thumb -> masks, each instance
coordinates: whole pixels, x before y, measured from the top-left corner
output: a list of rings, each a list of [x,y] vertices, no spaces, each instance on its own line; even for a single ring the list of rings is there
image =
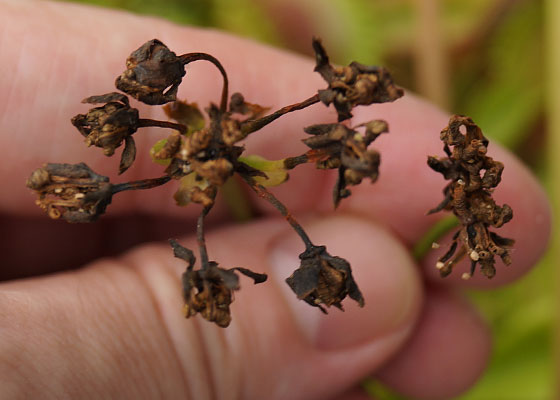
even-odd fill
[[[79,271],[44,278],[7,283],[0,286],[0,390],[8,398],[88,398],[92,396],[99,398],[239,398],[298,399],[328,398],[347,390],[394,354],[407,337],[419,312],[421,300],[420,278],[404,247],[380,226],[348,215],[309,221],[304,225],[317,244],[325,244],[330,253],[348,259],[366,302],[363,309],[346,299],[344,313],[334,309],[327,315],[297,300],[284,281],[298,265],[297,255],[304,247],[279,219],[269,220],[215,230],[206,236],[211,257],[223,265],[249,267],[256,271],[269,273],[271,278],[266,284],[256,285],[244,279],[231,307],[233,320],[227,329],[220,328],[198,317],[185,320],[180,313],[181,299],[180,276],[185,267],[181,260],[174,259],[168,246],[154,244],[137,248],[118,260],[102,260]],[[192,249],[194,237],[180,241]]]

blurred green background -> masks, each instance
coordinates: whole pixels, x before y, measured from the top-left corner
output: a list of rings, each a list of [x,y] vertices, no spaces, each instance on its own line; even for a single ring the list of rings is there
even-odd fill
[[[327,44],[333,61],[344,64],[354,59],[366,64],[381,64],[389,67],[398,83],[423,95],[451,112],[469,115],[481,126],[486,135],[512,149],[532,168],[553,196],[557,160],[554,152],[556,135],[551,135],[560,125],[555,114],[546,112],[560,105],[560,97],[552,88],[560,89],[545,67],[547,63],[554,66],[557,57],[560,68],[560,51],[555,49],[556,21],[560,21],[560,7],[556,0],[323,0],[78,0],[82,2],[124,9],[143,14],[157,15],[182,24],[217,27],[237,34],[306,54],[310,53],[310,36],[321,36]],[[518,283],[498,291],[469,293],[490,323],[495,335],[495,346],[490,366],[478,384],[459,399],[528,400],[560,398],[555,381],[554,339],[556,335],[555,256],[550,252],[537,268]],[[378,399],[395,399],[399,397],[374,385],[368,385]]]

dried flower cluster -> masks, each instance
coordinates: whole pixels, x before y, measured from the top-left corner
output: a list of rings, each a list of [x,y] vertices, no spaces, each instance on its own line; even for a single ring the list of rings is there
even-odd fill
[[[511,264],[510,248],[515,241],[500,236],[494,232],[489,231],[489,227],[500,227],[511,220],[514,215],[509,205],[498,206],[491,197],[492,191],[500,182],[504,166],[487,155],[488,140],[484,137],[481,130],[469,117],[453,115],[446,128],[442,130],[440,137],[444,144],[445,158],[429,156],[428,164],[432,169],[442,174],[446,179],[451,181],[444,189],[444,200],[435,208],[429,211],[429,214],[442,210],[451,210],[459,220],[462,227],[453,237],[453,242],[450,248],[438,261],[436,265],[443,277],[450,274],[454,265],[466,254],[471,259],[471,271],[462,275],[463,279],[468,279],[474,274],[476,265],[480,263],[480,271],[490,279],[496,274],[494,255],[499,255],[506,265]],[[455,254],[459,246],[459,251]]]
[[[62,218],[69,222],[92,222],[105,212],[114,195],[125,190],[148,189],[178,180],[178,188],[173,198],[180,207],[197,202],[202,208],[197,224],[199,267],[192,251],[170,239],[174,255],[188,263],[183,278],[184,311],[186,318],[198,314],[222,327],[228,326],[231,320],[230,306],[233,300],[233,292],[239,289],[239,272],[259,283],[264,282],[267,276],[242,268],[225,269],[209,259],[205,240],[204,219],[213,207],[219,188],[236,173],[261,198],[269,202],[281,213],[303,242],[304,250],[300,255],[301,264],[286,281],[299,298],[325,312],[330,305],[342,309],[342,301],[348,296],[363,307],[364,299],[352,275],[350,264],[342,258],[330,255],[324,246],[315,245],[289,211],[267,188],[287,181],[289,171],[304,163],[314,163],[318,169],[338,169],[338,179],[333,190],[334,207],[351,194],[348,186],[359,185],[365,177],[374,183],[379,176],[380,154],[368,147],[380,134],[388,132],[388,124],[380,119],[351,127],[344,121],[350,118],[353,107],[393,101],[403,96],[403,90],[396,86],[386,68],[367,66],[354,62],[344,67],[333,67],[319,39],[313,39],[317,71],[327,83],[326,87],[307,99],[267,114],[268,108],[247,102],[241,93],[228,94],[228,76],[220,61],[207,53],[190,53],[178,56],[159,40],[155,39],[142,45],[126,59],[126,69],[115,81],[116,88],[124,93],[114,92],[86,98],[83,103],[98,105],[84,114],[76,115],[71,121],[85,139],[86,146],[101,147],[105,156],[112,156],[124,142],[118,172],[122,174],[133,165],[137,151],[133,137],[141,127],[157,127],[172,130],[149,149],[152,160],[166,168],[159,178],[113,184],[105,177],[97,174],[84,164],[48,164],[34,171],[26,185],[38,194],[37,204],[53,218]],[[430,165],[453,181],[446,190],[447,201],[437,209],[452,209],[465,225],[472,259],[475,252],[484,269],[490,264],[485,249],[509,261],[508,252],[500,253],[505,240],[486,230],[487,225],[499,226],[511,218],[511,209],[497,207],[490,199],[488,189],[498,184],[502,166],[484,155],[486,143],[481,135],[461,141],[451,126],[444,137],[450,160],[431,159]],[[257,155],[245,155],[242,140],[286,114],[306,108],[317,103],[334,106],[338,116],[337,123],[311,125],[303,129],[310,136],[302,141],[311,149],[301,155],[278,160],[267,160]],[[209,104],[204,114],[195,103],[177,100],[178,89],[186,74],[185,66],[200,59],[212,63],[221,73],[223,84],[219,104]],[[128,95],[148,105],[162,105],[171,122],[141,118],[138,109],[131,107]],[[483,178],[475,179],[481,168],[487,170]],[[468,200],[472,205],[461,207],[460,203]],[[453,155],[447,148],[455,145]]]

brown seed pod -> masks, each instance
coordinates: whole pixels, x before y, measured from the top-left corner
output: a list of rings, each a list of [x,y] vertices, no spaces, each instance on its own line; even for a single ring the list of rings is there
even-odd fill
[[[118,89],[130,95],[143,103],[151,105],[159,105],[176,100],[177,91],[185,72],[183,61],[163,43],[156,38],[145,43],[128,57],[126,63],[126,69],[116,80],[115,84]]]
[[[364,305],[364,299],[353,278],[350,265],[347,261],[342,258],[331,256],[326,250],[325,246],[312,246],[299,256],[301,261],[300,267],[286,280],[291,289],[295,292],[298,298],[303,300],[311,305],[320,308],[325,314],[326,311],[323,305],[327,307],[334,306],[342,310],[342,301],[347,295],[357,302],[362,308]]]
[[[36,204],[48,214],[53,219],[63,218],[68,222],[75,223],[92,222],[105,212],[106,207],[111,203],[113,192],[108,178],[95,173],[84,163],[77,164],[47,164],[41,168],[34,170],[27,181],[27,186],[38,194]]]

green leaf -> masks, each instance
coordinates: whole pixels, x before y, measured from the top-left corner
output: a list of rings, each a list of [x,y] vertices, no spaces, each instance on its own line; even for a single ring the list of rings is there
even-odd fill
[[[289,176],[284,166],[284,159],[271,161],[257,155],[250,155],[243,157],[239,157],[239,161],[249,166],[265,173],[267,177],[254,176],[256,182],[266,187],[276,186],[285,182]]]
[[[152,159],[155,163],[165,166],[169,165],[171,161],[171,158],[165,159],[159,159],[155,158],[155,154],[161,150],[165,145],[167,142],[167,138],[160,140],[153,145],[149,152]]]

